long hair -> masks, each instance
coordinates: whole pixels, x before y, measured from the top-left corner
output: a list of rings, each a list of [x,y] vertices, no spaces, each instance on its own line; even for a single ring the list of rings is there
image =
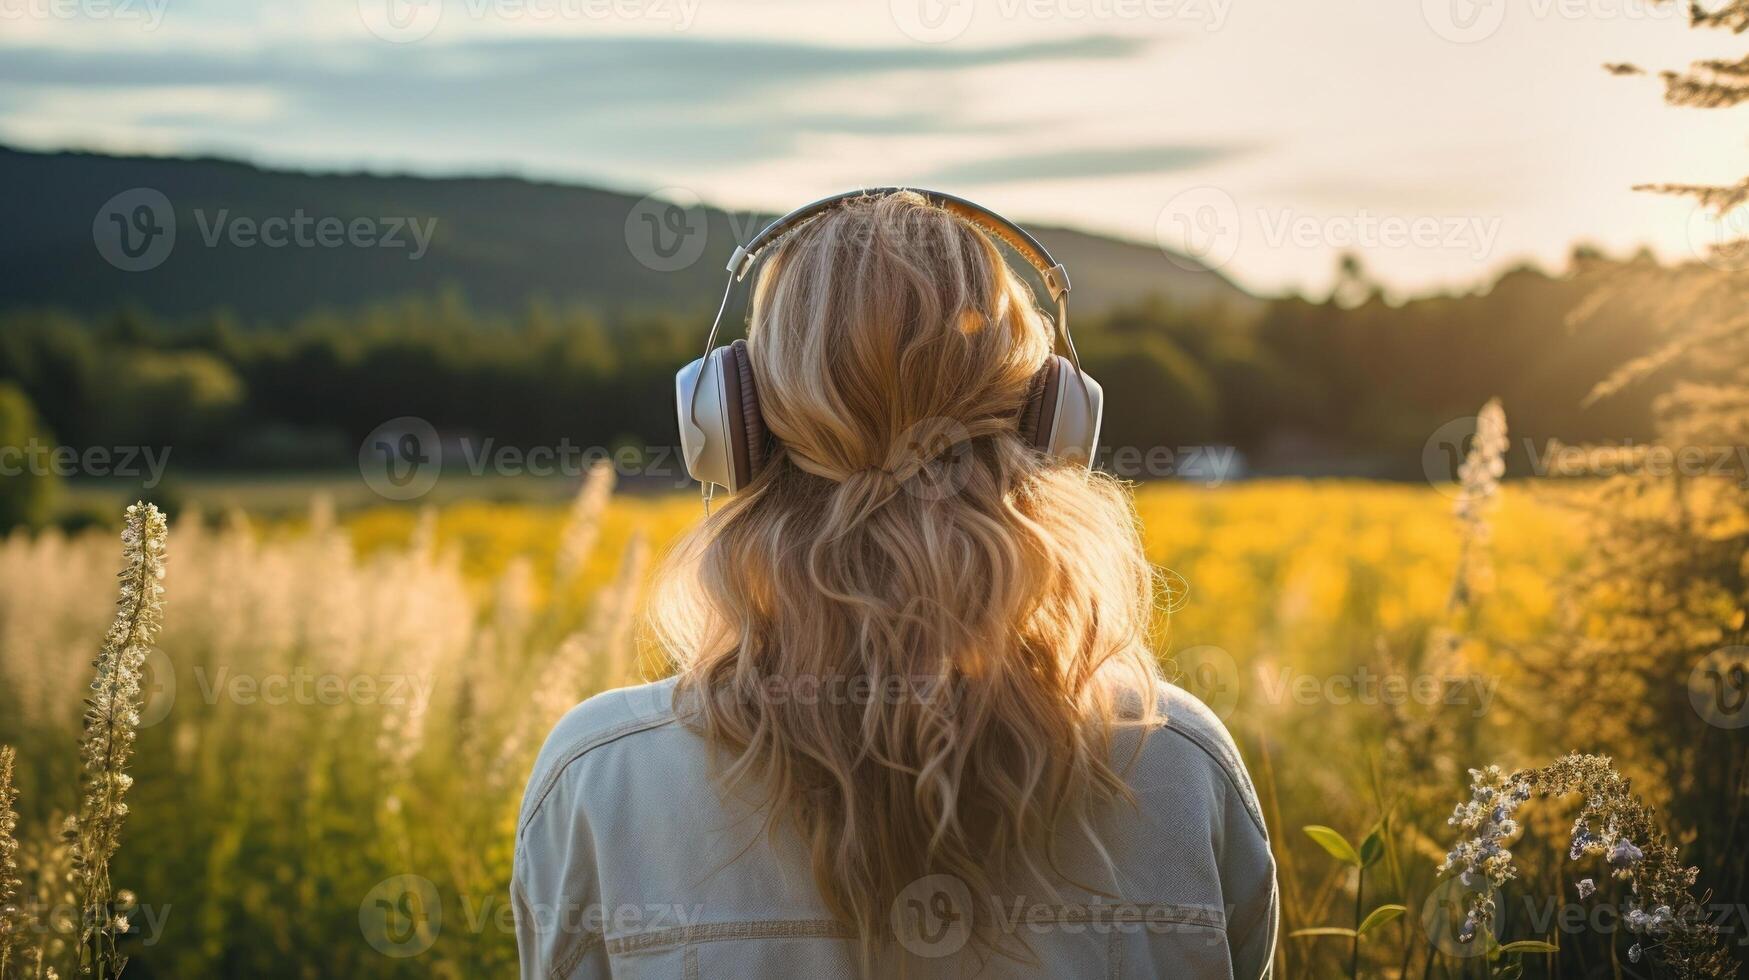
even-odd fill
[[[1128,491],[1109,477],[1046,457],[1023,443],[1017,426],[1034,378],[1052,349],[1051,323],[984,233],[917,195],[858,198],[807,223],[779,243],[756,285],[747,344],[763,416],[773,437],[769,461],[752,484],[682,540],[661,577],[653,619],[664,646],[680,667],[677,699],[696,706],[693,723],[732,758],[727,781],[758,786],[769,804],[770,831],[801,834],[825,905],[870,946],[894,933],[888,910],[905,886],[929,875],[953,875],[982,906],[1017,872],[1052,881],[1059,834],[1128,792],[1112,747],[1119,726],[1153,723],[1158,668],[1147,647],[1153,592]],[[971,915],[977,926],[990,923],[988,906]]]

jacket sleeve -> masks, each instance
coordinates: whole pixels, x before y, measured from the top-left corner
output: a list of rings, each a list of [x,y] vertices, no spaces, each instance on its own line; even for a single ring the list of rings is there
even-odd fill
[[[1253,869],[1249,878],[1239,885],[1234,895],[1228,936],[1235,980],[1257,980],[1271,977],[1278,930],[1278,890],[1274,865],[1266,841],[1261,841],[1253,852],[1245,856]]]
[[[523,824],[516,841],[511,888],[521,975],[524,980],[607,980],[611,974],[604,941],[602,908],[594,854],[594,841],[583,812],[562,778],[522,819]]]
[[[1250,805],[1255,797],[1247,779],[1242,785],[1248,805],[1229,813],[1228,833],[1221,862],[1221,885],[1228,911],[1228,939],[1235,980],[1255,980],[1271,976],[1277,938],[1279,912],[1276,867],[1267,836]]]

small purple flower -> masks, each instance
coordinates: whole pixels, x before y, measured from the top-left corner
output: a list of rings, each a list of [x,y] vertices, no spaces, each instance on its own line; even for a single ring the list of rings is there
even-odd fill
[[[1643,859],[1643,851],[1628,840],[1622,837],[1609,851],[1607,859],[1610,866],[1619,869],[1626,869],[1632,867]]]
[[[1631,946],[1628,951],[1628,955],[1630,962],[1636,964],[1640,962],[1643,952],[1641,946],[1636,943]]]
[[[1595,892],[1595,886],[1594,881],[1590,878],[1580,880],[1577,884],[1577,889],[1578,895],[1581,900],[1588,898]]]
[[[1571,834],[1571,845],[1569,853],[1570,860],[1576,861],[1582,858],[1588,849],[1596,844],[1597,840],[1590,830],[1587,821],[1582,817],[1575,821]]]

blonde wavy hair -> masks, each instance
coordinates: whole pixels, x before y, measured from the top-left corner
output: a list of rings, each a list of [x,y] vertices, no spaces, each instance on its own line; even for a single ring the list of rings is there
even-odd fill
[[[955,875],[981,906],[1014,871],[1053,881],[1059,835],[1128,793],[1112,738],[1123,724],[1154,724],[1158,667],[1147,646],[1154,595],[1128,492],[1112,478],[1046,457],[1023,443],[1016,426],[1034,377],[1052,350],[1051,323],[983,231],[911,193],[856,199],[808,222],[779,243],[757,282],[747,344],[765,422],[774,437],[770,459],[752,483],[681,542],[661,577],[653,618],[664,646],[679,664],[679,700],[695,705],[694,725],[733,756],[726,780],[763,789],[771,832],[799,833],[810,849],[814,879],[830,911],[864,938],[864,951],[894,933],[888,910],[906,885],[931,874]],[[993,906],[974,912],[974,928],[992,922]]]

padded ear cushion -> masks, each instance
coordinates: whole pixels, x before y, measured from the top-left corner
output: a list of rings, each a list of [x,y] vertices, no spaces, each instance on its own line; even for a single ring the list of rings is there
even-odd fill
[[[1060,360],[1055,356],[1050,356],[1034,377],[1030,387],[1027,401],[1019,417],[1019,430],[1022,440],[1028,445],[1040,451],[1048,451],[1051,431],[1055,418]]]
[[[730,418],[726,420],[735,475],[738,489],[747,486],[762,469],[766,461],[769,435],[764,425],[752,368],[745,340],[736,340],[726,349],[724,366],[725,400],[730,408]]]

